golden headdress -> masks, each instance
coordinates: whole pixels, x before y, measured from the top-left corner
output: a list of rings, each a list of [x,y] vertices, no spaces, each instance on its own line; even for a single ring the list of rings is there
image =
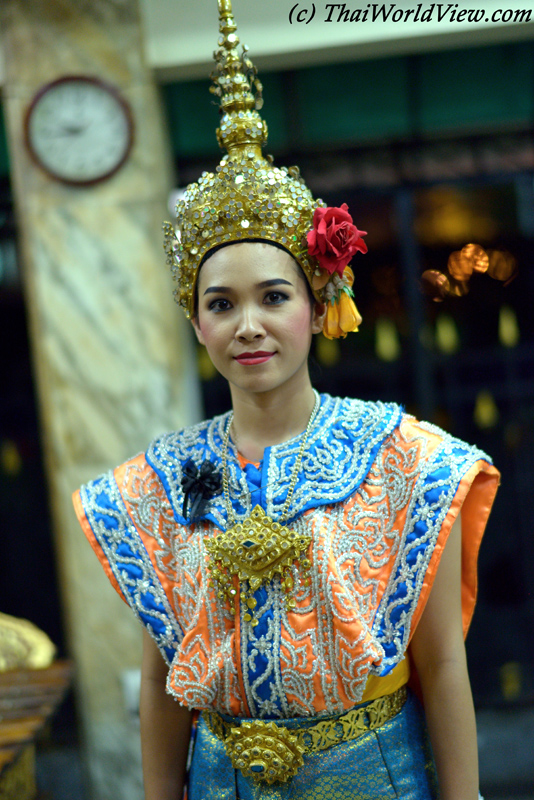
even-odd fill
[[[164,246],[177,286],[175,297],[189,318],[194,314],[194,293],[199,268],[208,251],[225,244],[254,240],[271,242],[286,249],[302,268],[317,300],[334,306],[339,321],[340,300],[347,301],[352,295],[350,270],[344,274],[344,265],[334,273],[331,265],[326,268],[320,263],[324,246],[319,240],[311,248],[309,234],[328,214],[337,211],[341,213],[326,219],[327,224],[347,227],[345,217],[352,221],[345,205],[340,209],[327,209],[322,199],[315,200],[300,175],[298,167],[274,167],[270,156],[265,157],[261,151],[267,140],[267,125],[258,112],[263,105],[261,84],[245,47],[238,53],[239,40],[230,0],[218,0],[220,35],[214,57],[215,63],[210,90],[220,98],[221,120],[216,132],[219,145],[227,151],[214,173],[204,172],[198,181],[189,185],[176,206],[176,224],[164,223]],[[351,224],[352,245],[349,260],[356,250],[367,251],[359,230]],[[354,331],[361,320],[351,301],[355,313],[345,327]],[[334,335],[345,335],[345,329]]]

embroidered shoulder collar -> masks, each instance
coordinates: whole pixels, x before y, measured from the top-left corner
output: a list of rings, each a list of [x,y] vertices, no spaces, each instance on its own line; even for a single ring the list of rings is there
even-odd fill
[[[289,522],[311,508],[342,501],[354,493],[365,478],[383,442],[399,424],[403,410],[397,405],[338,398],[323,394],[315,422],[310,432],[299,476],[291,503]],[[187,461],[192,460],[198,467],[207,459],[221,468],[222,441],[229,415],[225,414],[179,431],[166,434],[153,441],[145,454],[147,461],[162,481],[178,523],[187,525],[192,521],[182,517],[183,493],[181,482],[182,470]],[[280,514],[288,491],[291,475],[301,440],[299,436],[284,443],[265,449],[262,465],[262,507],[276,520]],[[251,512],[250,496],[245,473],[240,467],[236,448],[230,440],[228,466],[230,500],[236,518],[243,518]],[[222,529],[226,529],[227,521],[222,494],[211,499],[204,517]]]

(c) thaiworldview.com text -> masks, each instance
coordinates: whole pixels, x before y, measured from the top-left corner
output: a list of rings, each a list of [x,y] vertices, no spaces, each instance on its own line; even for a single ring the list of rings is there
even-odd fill
[[[352,8],[346,3],[324,3],[322,22],[329,23],[368,23],[391,22],[396,23],[409,22],[492,23],[527,23],[531,21],[531,9],[497,9],[488,13],[483,8],[471,9],[461,7],[459,3],[433,3],[427,4],[419,3],[413,8],[401,8],[395,3],[369,3],[363,8]],[[296,2],[289,11],[289,23],[308,24],[316,17],[320,19],[321,10],[318,11],[315,3],[304,3]]]

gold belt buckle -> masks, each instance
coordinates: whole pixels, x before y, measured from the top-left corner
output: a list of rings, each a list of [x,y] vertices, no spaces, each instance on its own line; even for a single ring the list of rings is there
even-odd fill
[[[239,725],[225,722],[217,712],[209,712],[205,715],[208,727],[223,743],[234,768],[240,770],[244,776],[253,778],[255,782],[284,783],[295,775],[303,764],[303,754],[323,751],[344,741],[352,741],[364,734],[379,727],[401,711],[407,697],[407,691],[405,685],[392,694],[374,700],[362,707],[355,708],[337,718],[323,720],[310,727],[299,728],[294,732],[273,722],[255,720],[244,722]]]
[[[295,775],[303,764],[302,756],[305,750],[298,737],[286,728],[280,727],[273,722],[266,723],[255,719],[232,728],[224,740],[226,751],[234,767],[240,770],[244,776],[253,778],[257,782],[265,782],[271,784],[275,782],[285,782]]]

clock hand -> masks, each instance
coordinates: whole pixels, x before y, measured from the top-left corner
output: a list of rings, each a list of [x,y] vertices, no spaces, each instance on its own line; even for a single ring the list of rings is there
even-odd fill
[[[76,135],[83,132],[87,128],[87,124],[83,125],[76,124],[78,125],[70,124],[72,125],[64,125],[63,130],[66,135]]]

